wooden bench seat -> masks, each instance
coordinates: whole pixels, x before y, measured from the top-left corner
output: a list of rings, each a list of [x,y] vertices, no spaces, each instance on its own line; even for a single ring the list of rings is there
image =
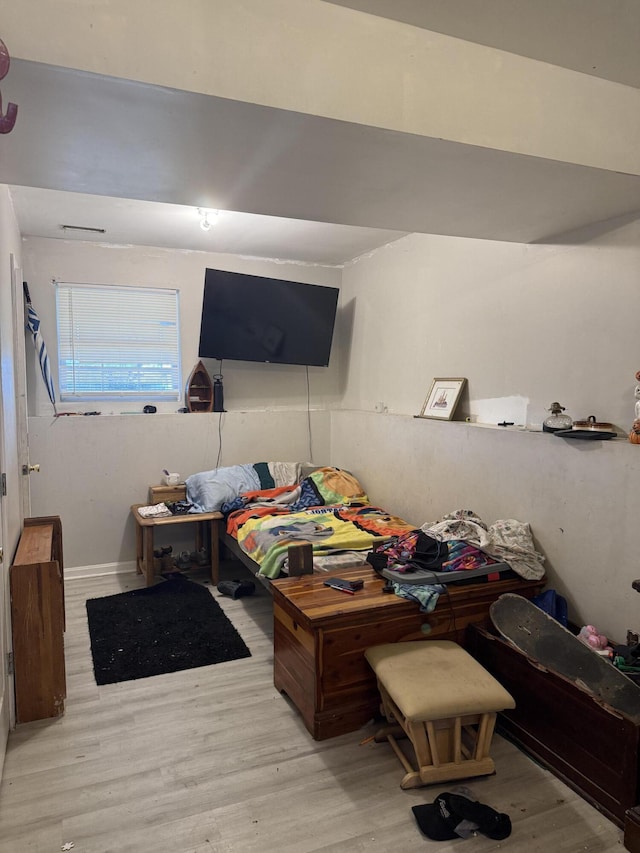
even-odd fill
[[[406,772],[401,784],[403,789],[490,774],[496,769],[490,751],[497,712],[516,706],[513,698],[477,661],[456,643],[444,640],[428,642],[414,642],[385,644],[366,649],[365,656],[375,673],[382,701],[382,710],[389,724],[376,734],[376,741],[388,740]],[[400,736],[409,737],[418,767],[413,766],[395,739]]]

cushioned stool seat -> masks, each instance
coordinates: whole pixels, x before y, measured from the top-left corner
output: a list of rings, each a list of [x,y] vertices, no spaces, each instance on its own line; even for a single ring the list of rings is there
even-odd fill
[[[376,741],[388,740],[407,772],[401,783],[402,789],[493,773],[496,769],[489,753],[497,712],[516,707],[513,698],[486,670],[455,642],[434,640],[386,644],[367,649],[365,655],[376,675],[382,702],[382,710],[390,725],[376,733]],[[414,768],[396,740],[397,736],[409,737],[419,766]]]

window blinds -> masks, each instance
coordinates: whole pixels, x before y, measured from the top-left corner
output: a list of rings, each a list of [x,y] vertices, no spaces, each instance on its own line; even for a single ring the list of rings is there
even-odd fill
[[[65,401],[84,399],[135,399],[180,400],[181,382],[178,291],[174,290],[104,285],[73,284],[58,282],[56,288],[60,400]]]

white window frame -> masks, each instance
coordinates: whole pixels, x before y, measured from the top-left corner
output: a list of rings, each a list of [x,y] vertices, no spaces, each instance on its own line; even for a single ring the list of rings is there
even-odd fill
[[[179,291],[175,289],[134,286],[55,282],[58,353],[59,389],[61,403],[85,400],[129,400],[178,401],[182,399],[182,384]]]

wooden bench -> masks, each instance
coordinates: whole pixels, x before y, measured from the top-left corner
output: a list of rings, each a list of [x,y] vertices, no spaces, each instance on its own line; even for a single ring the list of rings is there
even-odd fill
[[[64,701],[66,697],[66,680],[64,654],[64,640],[65,618],[61,521],[59,517],[26,518],[10,573],[13,654],[16,706],[16,722],[22,723],[61,715],[64,711]]]

